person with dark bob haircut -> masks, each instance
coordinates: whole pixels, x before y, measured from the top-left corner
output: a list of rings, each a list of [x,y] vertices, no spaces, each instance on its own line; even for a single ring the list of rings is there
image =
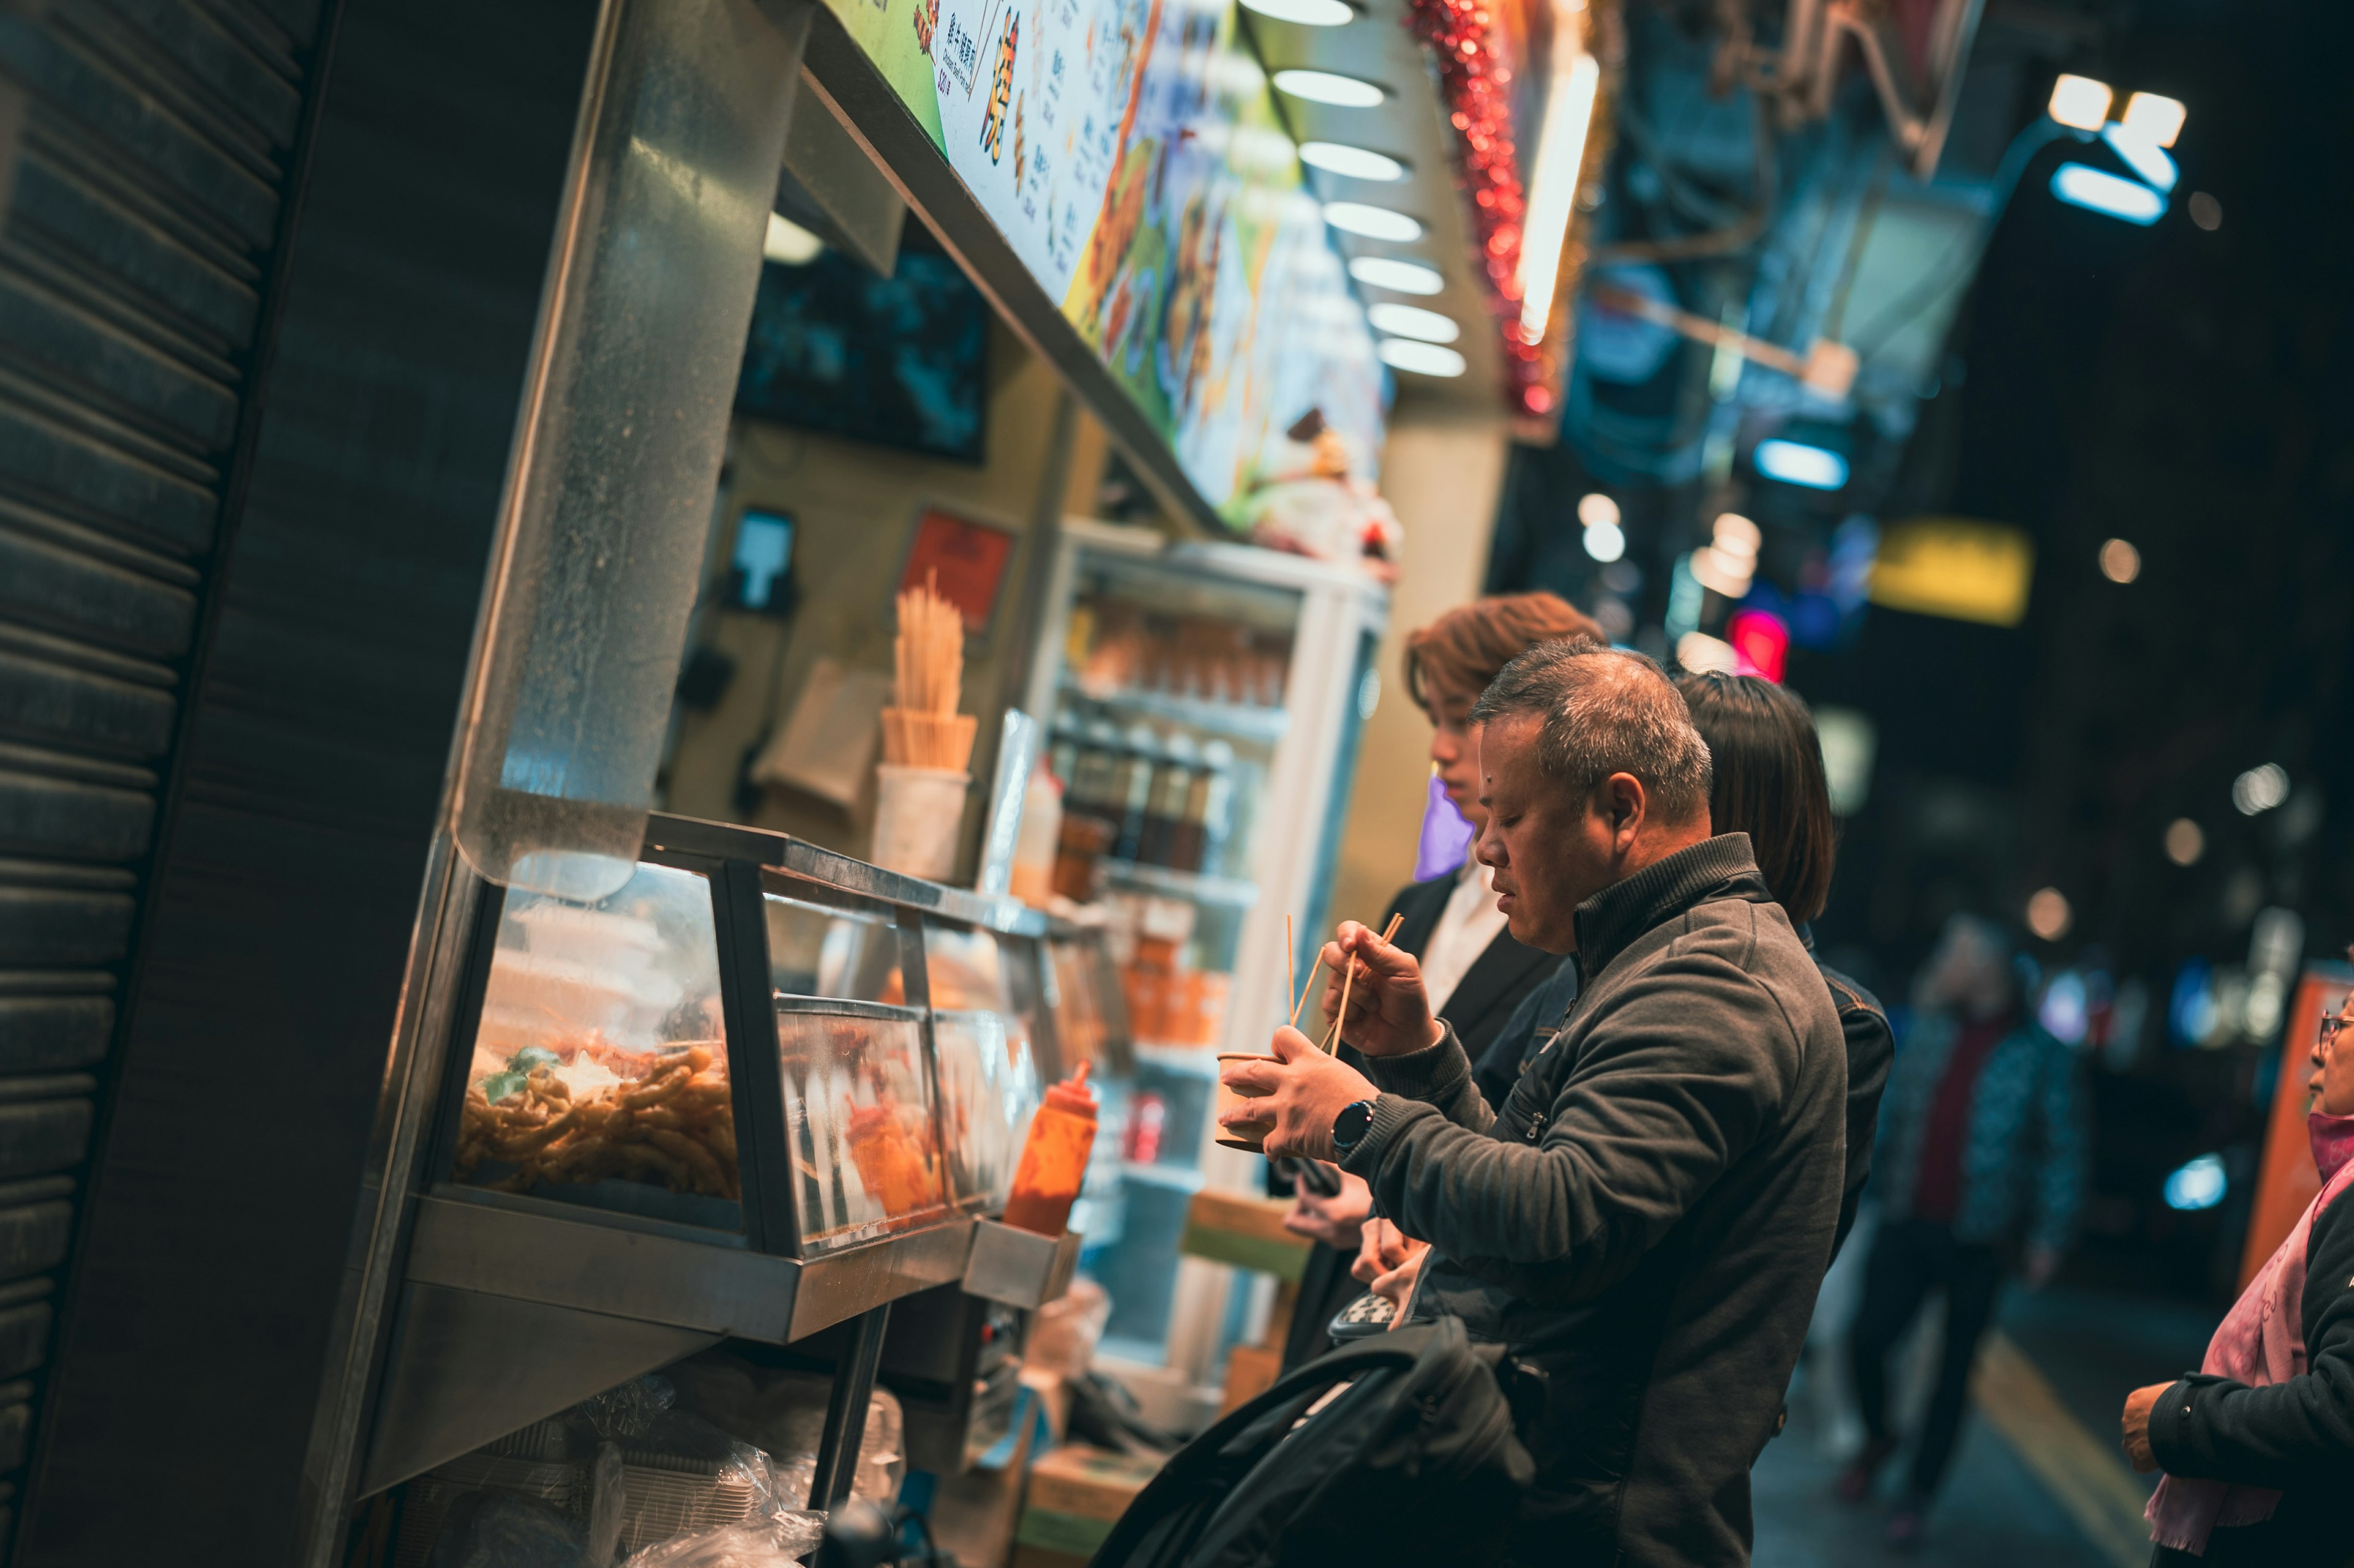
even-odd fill
[[[1817,731],[1805,704],[1787,689],[1755,676],[1710,673],[1683,674],[1675,682],[1713,759],[1711,809],[1712,832],[1746,832],[1760,872],[1811,955],[1816,950],[1810,927],[1828,903],[1836,855],[1836,831]],[[1848,1060],[1846,1174],[1833,1255],[1853,1226],[1862,1190],[1869,1177],[1879,1106],[1893,1061],[1893,1036],[1885,1008],[1857,982],[1823,964],[1819,954],[1814,960],[1829,986],[1845,1038]]]

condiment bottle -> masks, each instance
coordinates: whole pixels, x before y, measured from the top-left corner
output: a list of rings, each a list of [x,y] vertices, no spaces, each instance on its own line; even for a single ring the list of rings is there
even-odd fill
[[[1195,750],[1191,741],[1182,734],[1170,736],[1152,782],[1137,857],[1141,863],[1171,866],[1173,842],[1184,814],[1193,771]]]
[[[1050,1086],[1033,1120],[1015,1175],[1003,1221],[1007,1224],[1044,1235],[1060,1236],[1066,1229],[1070,1209],[1079,1192],[1090,1158],[1097,1124],[1097,1103],[1085,1083],[1089,1065],[1083,1062],[1072,1078]]]
[[[1176,869],[1191,872],[1214,872],[1219,870],[1231,829],[1235,758],[1232,748],[1224,741],[1213,740],[1202,747],[1200,767],[1192,777],[1186,806],[1175,840],[1171,863]]]
[[[1117,832],[1119,811],[1109,801],[1118,759],[1116,733],[1108,723],[1098,720],[1088,723],[1075,748],[1070,785],[1064,798],[1053,889],[1082,904],[1092,897],[1097,861],[1111,843]]]
[[[1151,786],[1161,748],[1151,728],[1139,722],[1127,730],[1108,806],[1117,813],[1118,832],[1110,853],[1117,861],[1137,861],[1151,795]]]

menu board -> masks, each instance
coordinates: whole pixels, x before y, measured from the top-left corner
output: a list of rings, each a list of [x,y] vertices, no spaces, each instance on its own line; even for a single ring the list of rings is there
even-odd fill
[[[827,0],[848,33],[875,64],[1036,280],[1168,443],[1204,498],[1230,515],[1279,456],[1286,429],[1313,408],[1341,434],[1368,474],[1382,435],[1387,375],[1256,62],[1237,37],[1232,0]]]

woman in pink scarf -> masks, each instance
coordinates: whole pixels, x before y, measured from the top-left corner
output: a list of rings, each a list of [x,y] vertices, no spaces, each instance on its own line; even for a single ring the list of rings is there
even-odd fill
[[[2157,1546],[2152,1566],[2261,1564],[2273,1568],[2327,1568],[2354,1563],[2354,1540],[2346,1530],[2344,1500],[2354,1478],[2354,1204],[2336,1201],[2354,1181],[2354,995],[2336,1016],[2325,1019],[2312,1054],[2310,1137],[2324,1188],[2279,1249],[2253,1278],[2211,1342],[2201,1371],[2172,1384],[2146,1386],[2128,1396],[2123,1416],[2125,1449],[2137,1469],[2167,1472],[2147,1510]]]

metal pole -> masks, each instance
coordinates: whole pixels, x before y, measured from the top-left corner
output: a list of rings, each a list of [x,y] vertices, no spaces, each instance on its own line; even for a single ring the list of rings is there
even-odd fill
[[[835,1373],[819,1446],[809,1507],[813,1510],[830,1510],[848,1499],[854,1480],[866,1417],[885,1335],[890,1308],[887,1302],[853,1319],[849,1340]]]

